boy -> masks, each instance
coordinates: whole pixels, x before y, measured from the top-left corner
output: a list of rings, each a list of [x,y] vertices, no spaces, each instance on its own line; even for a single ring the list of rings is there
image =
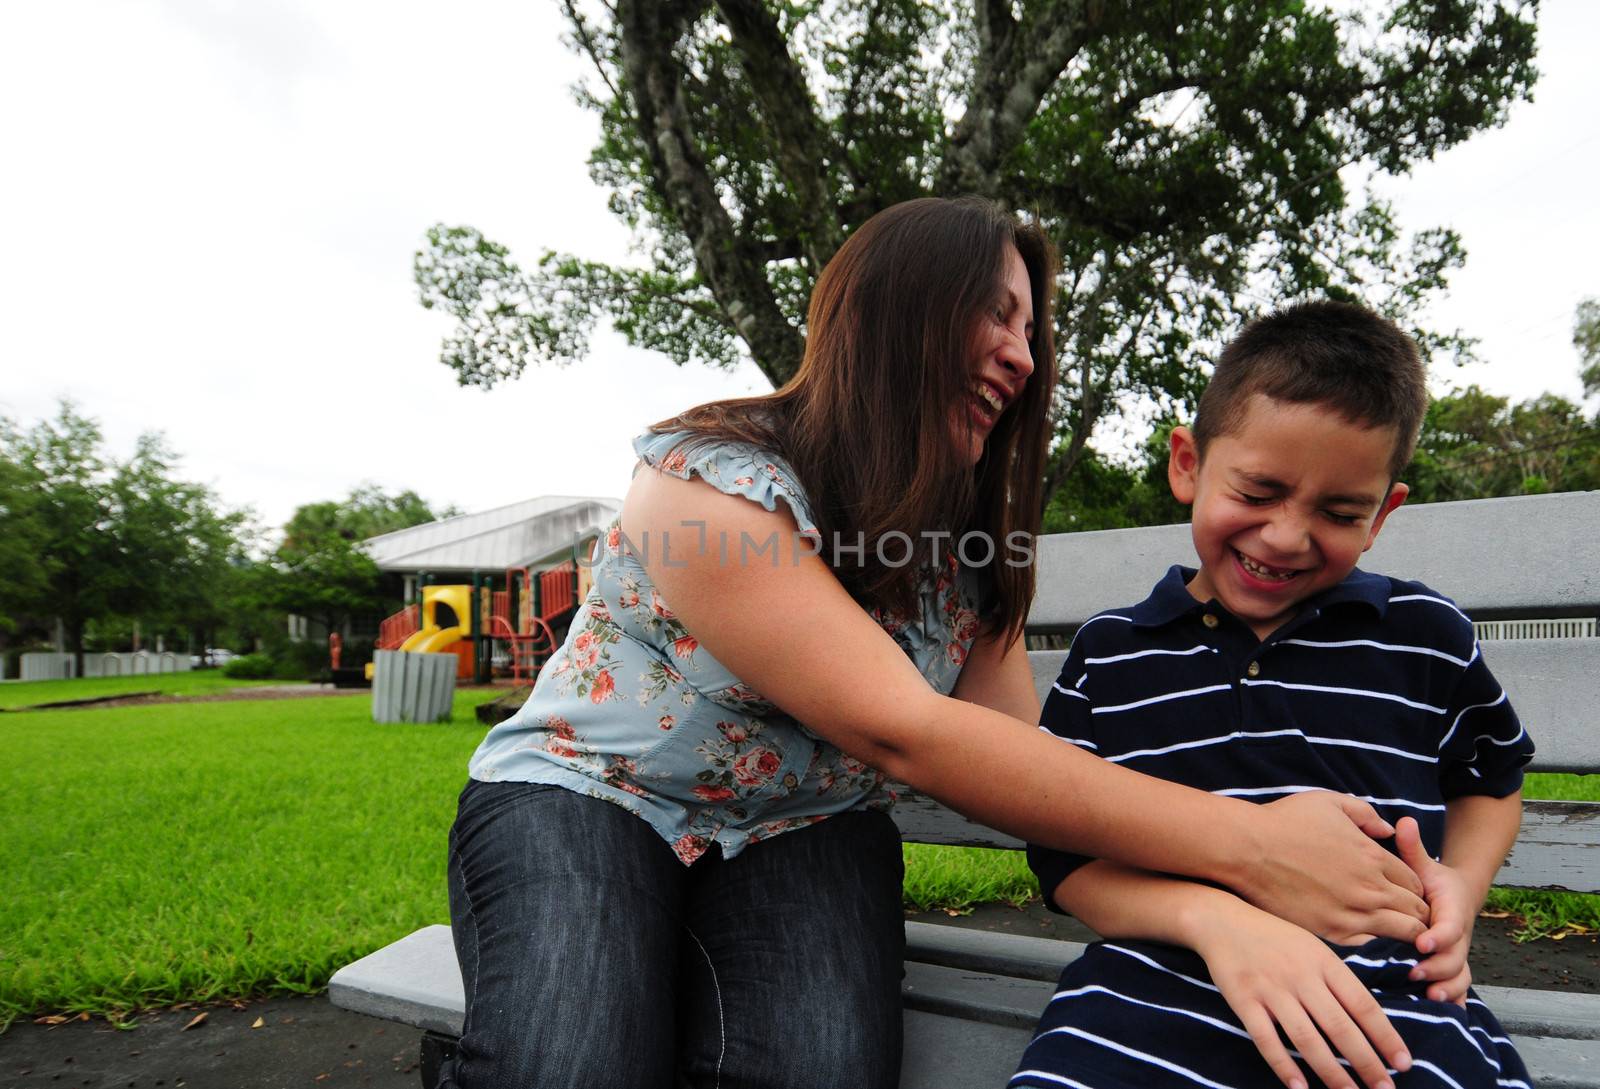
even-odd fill
[[[1527,1072],[1494,1017],[1469,991],[1465,960],[1473,917],[1519,826],[1521,771],[1533,748],[1479,654],[1470,623],[1448,600],[1421,585],[1362,572],[1354,566],[1408,492],[1396,478],[1411,456],[1428,397],[1416,346],[1391,323],[1357,306],[1328,302],[1297,305],[1251,324],[1224,350],[1193,425],[1172,432],[1169,480],[1176,499],[1190,505],[1199,571],[1174,566],[1142,604],[1097,615],[1081,627],[1043,712],[1042,728],[1127,767],[1219,793],[1265,801],[1313,788],[1362,796],[1399,828],[1398,849],[1423,880],[1433,920],[1416,945],[1369,934],[1310,935],[1220,889],[1031,846],[1028,855],[1050,906],[1074,913],[1108,939],[1068,968],[1011,1085],[1130,1086],[1306,1086],[1304,1063],[1329,1087],[1393,1085],[1363,1036],[1379,1046],[1406,1085],[1527,1086]]]

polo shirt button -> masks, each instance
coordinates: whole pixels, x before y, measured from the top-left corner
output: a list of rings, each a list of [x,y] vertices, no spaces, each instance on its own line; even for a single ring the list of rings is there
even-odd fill
[[[1261,671],[1259,661],[1253,661],[1249,663],[1246,671],[1248,676],[1252,678],[1258,677]]]
[[[1202,624],[1209,629],[1213,629],[1217,628],[1219,624],[1219,619],[1213,614],[1207,613],[1202,616]]]

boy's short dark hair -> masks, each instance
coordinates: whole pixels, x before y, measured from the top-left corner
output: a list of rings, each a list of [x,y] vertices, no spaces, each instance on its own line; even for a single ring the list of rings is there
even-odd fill
[[[1209,441],[1238,429],[1251,394],[1259,393],[1287,403],[1323,405],[1362,426],[1394,426],[1398,437],[1389,470],[1394,480],[1411,459],[1428,401],[1425,370],[1416,343],[1392,321],[1356,304],[1320,300],[1294,305],[1252,321],[1225,347],[1199,403],[1193,431],[1202,458]]]

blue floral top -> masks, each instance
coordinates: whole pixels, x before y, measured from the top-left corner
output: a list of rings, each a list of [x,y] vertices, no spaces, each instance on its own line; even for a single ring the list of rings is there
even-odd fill
[[[679,622],[615,522],[597,546],[593,586],[574,618],[566,640],[542,670],[529,699],[515,716],[491,729],[469,763],[472,778],[555,784],[615,803],[648,821],[689,865],[716,844],[730,858],[748,844],[856,808],[887,808],[893,801],[880,773],[842,752],[782,712],[718,663]],[[679,451],[683,433],[645,434],[633,442],[641,461],[680,478],[698,476],[726,493],[745,496],[771,510],[783,499],[803,534],[820,539],[806,499],[786,465],[747,444],[717,444]],[[978,628],[976,581],[951,555],[945,568],[923,581],[921,616],[871,614],[904,650],[938,692],[951,692]]]

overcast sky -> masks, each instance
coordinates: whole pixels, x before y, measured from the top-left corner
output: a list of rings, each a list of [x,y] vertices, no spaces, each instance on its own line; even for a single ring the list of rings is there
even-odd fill
[[[340,497],[362,480],[476,511],[541,494],[622,495],[632,461],[627,439],[649,423],[704,400],[767,389],[757,369],[680,368],[604,333],[581,367],[541,367],[488,393],[459,387],[437,356],[450,319],[417,306],[410,259],[431,223],[473,224],[530,263],[545,247],[612,261],[626,256],[626,236],[585,171],[596,128],[568,91],[583,69],[561,43],[554,3],[462,0],[446,5],[399,0],[113,0],[54,0],[0,10],[0,205],[7,251],[0,263],[0,413],[25,424],[51,414],[63,396],[103,424],[111,454],[126,457],[140,431],[161,430],[183,458],[181,471],[275,527],[300,503]],[[1546,390],[1580,394],[1570,325],[1579,298],[1598,294],[1600,135],[1592,47],[1600,38],[1600,3],[1545,0],[1535,103],[1517,106],[1506,128],[1482,135],[1410,177],[1383,182],[1409,228],[1449,224],[1463,233],[1470,260],[1432,320],[1482,338],[1483,367],[1439,377],[1522,399]]]

